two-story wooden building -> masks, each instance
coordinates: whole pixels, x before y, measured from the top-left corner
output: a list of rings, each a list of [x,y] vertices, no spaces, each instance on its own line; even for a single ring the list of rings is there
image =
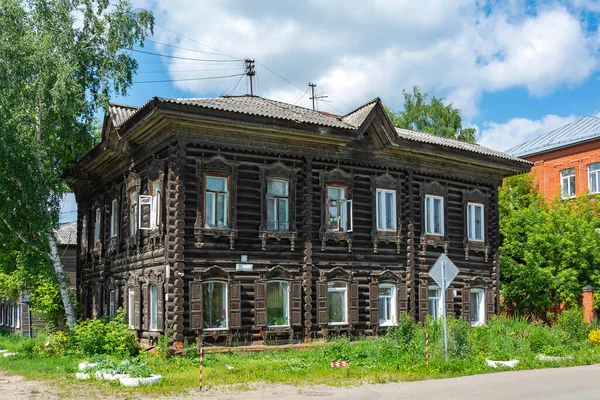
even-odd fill
[[[505,176],[530,170],[529,162],[476,145],[393,127],[378,98],[342,117],[258,97],[244,96],[199,99],[154,98],[140,108],[114,104],[104,121],[102,142],[67,172],[79,206],[78,292],[87,317],[114,313],[117,307],[124,307],[130,325],[144,341],[155,342],[159,334],[170,332],[175,343],[200,335],[206,340],[217,342],[272,340],[300,341],[334,332],[372,334],[395,324],[403,311],[422,321],[428,313],[437,316],[444,300],[452,313],[479,324],[497,311],[499,287],[497,188]],[[443,294],[426,272],[443,251],[459,266],[461,272],[450,288]]]

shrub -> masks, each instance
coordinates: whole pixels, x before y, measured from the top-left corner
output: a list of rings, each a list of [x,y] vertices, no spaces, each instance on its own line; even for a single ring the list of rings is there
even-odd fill
[[[105,352],[105,347],[107,331],[105,323],[99,319],[89,319],[81,321],[76,325],[73,333],[75,342],[81,352],[86,355],[90,355],[101,354]]]
[[[598,346],[600,346],[600,329],[591,330],[588,336],[589,341]]]
[[[568,340],[573,341],[583,341],[587,336],[588,327],[583,318],[583,311],[578,308],[572,308],[562,311],[557,319],[555,326],[566,334]]]
[[[106,325],[106,333],[103,346],[104,353],[113,355],[124,356],[126,357],[135,355],[138,351],[138,343],[133,332],[129,328],[125,320],[123,309],[119,308],[114,318],[109,321]]]
[[[37,352],[41,356],[55,355],[64,356],[72,349],[71,337],[63,332],[59,331],[47,337],[47,340],[40,344]]]

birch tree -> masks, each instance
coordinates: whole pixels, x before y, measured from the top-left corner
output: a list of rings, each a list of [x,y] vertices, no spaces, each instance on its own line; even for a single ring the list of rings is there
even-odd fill
[[[129,1],[87,0],[0,0],[0,296],[13,295],[27,285],[35,286],[37,280],[52,276],[58,284],[68,323],[72,328],[76,322],[76,315],[69,294],[53,231],[58,225],[60,198],[67,188],[60,177],[66,166],[86,153],[97,141],[94,118],[97,111],[107,107],[112,94],[126,94],[138,64],[128,51],[137,45],[142,45],[146,36],[152,33],[154,20],[151,12],[133,9]]]

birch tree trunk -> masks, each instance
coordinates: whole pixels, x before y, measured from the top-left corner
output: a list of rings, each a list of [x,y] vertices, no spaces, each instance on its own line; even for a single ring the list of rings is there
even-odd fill
[[[58,282],[62,300],[70,329],[73,329],[76,324],[76,317],[74,308],[70,297],[62,262],[59,255],[56,240],[54,236],[50,233],[49,237],[50,255]]]

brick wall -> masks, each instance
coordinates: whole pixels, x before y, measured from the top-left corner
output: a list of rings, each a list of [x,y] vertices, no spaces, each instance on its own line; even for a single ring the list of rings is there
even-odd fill
[[[560,171],[569,168],[574,168],[575,172],[575,181],[576,195],[588,193],[588,172],[587,168],[589,164],[600,162],[600,139],[572,146],[562,149],[552,151],[537,155],[522,157],[535,163],[531,173],[535,176],[534,180],[543,196],[546,201],[550,201],[560,196],[561,184]]]

